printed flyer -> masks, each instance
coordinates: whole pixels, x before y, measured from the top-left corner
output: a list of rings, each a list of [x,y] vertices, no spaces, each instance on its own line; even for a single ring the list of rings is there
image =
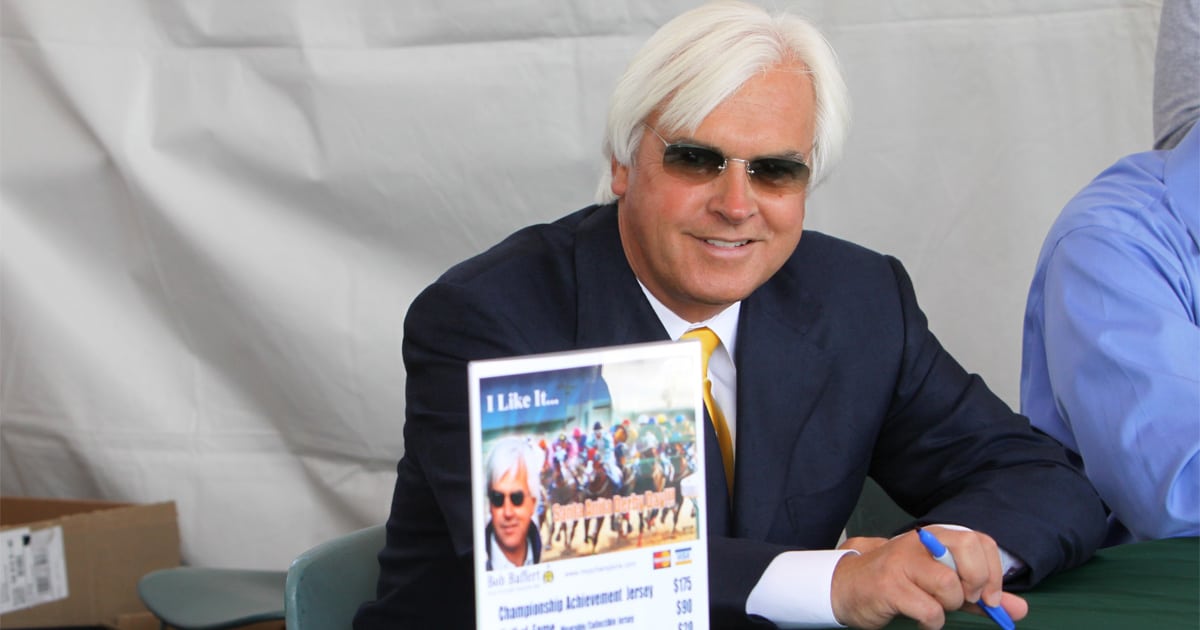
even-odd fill
[[[701,529],[705,520],[704,443],[699,343],[689,341],[655,343],[475,362],[469,365],[471,417],[476,619],[480,630],[583,630],[624,627],[696,630],[708,627],[707,553]]]

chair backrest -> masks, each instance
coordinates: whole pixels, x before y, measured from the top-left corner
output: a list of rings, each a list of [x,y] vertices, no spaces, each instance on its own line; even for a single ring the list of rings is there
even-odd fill
[[[375,597],[379,568],[377,557],[385,542],[385,529],[383,524],[363,529],[325,542],[303,553],[294,560],[288,570],[285,587],[285,623],[288,630],[345,630],[351,627],[352,620],[359,606]]]

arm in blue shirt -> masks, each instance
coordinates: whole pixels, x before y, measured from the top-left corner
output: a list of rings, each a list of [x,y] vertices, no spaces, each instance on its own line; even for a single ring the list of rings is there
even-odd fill
[[[1051,228],[1038,261],[1027,304],[1021,378],[1021,409],[1032,422],[1081,456],[1086,473],[1123,528],[1113,522],[1108,543],[1200,534],[1200,204],[1200,127],[1194,126],[1173,150],[1131,154],[1107,169],[1071,200]]]
[[[1118,519],[1139,539],[1200,534],[1200,334],[1192,313],[1195,298],[1188,280],[1195,272],[1195,258],[1181,258],[1159,239],[1142,237],[1135,229],[1132,235],[1124,228],[1092,225],[1066,233],[1049,256],[1045,272],[1044,311],[1046,367],[1056,405],[1084,461],[1087,474]]]

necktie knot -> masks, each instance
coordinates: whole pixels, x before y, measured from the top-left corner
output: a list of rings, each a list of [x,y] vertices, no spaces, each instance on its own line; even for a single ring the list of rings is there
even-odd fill
[[[702,349],[701,364],[703,375],[707,376],[709,360],[713,352],[720,342],[719,337],[710,328],[704,327],[700,327],[689,331],[682,336],[682,339],[695,339],[700,341]]]

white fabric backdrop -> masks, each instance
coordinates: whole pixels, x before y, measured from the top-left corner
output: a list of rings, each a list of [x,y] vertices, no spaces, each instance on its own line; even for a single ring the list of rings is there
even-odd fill
[[[198,564],[277,569],[317,541],[385,519],[402,438],[404,370],[400,359],[401,323],[410,299],[441,271],[527,223],[550,220],[590,202],[601,161],[599,147],[608,92],[632,53],[659,24],[694,2],[518,2],[340,1],[0,0],[0,282],[0,491],[14,494],[178,502],[186,561]],[[854,1],[794,4],[823,27],[841,56],[853,97],[855,124],[843,164],[810,201],[809,225],[898,256],[908,267],[935,332],[962,362],[1016,406],[1022,307],[1041,239],[1061,205],[1109,162],[1149,146],[1152,65],[1159,6],[1157,0],[928,0],[893,3]]]

